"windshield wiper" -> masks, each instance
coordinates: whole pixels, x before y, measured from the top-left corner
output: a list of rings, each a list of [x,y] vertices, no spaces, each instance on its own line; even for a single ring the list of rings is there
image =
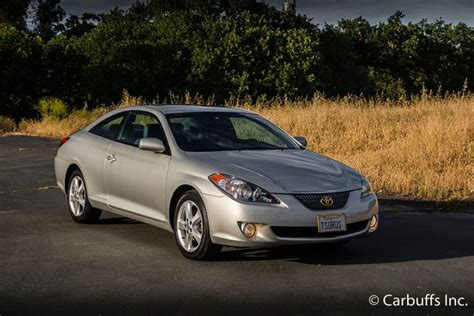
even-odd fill
[[[248,148],[244,148],[238,149],[235,150],[241,151],[258,150],[282,150],[287,149],[289,148],[275,147],[252,147]]]

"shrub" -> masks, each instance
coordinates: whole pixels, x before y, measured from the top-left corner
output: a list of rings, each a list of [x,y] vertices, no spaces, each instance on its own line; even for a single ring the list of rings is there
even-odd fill
[[[41,75],[45,72],[42,65],[42,50],[41,41],[37,38],[23,31],[7,26],[0,26],[0,111],[0,115],[5,115],[18,120],[23,117],[31,117],[34,112],[33,107],[37,102],[43,83]]]
[[[16,129],[16,125],[13,119],[10,118],[5,116],[0,116],[0,134],[3,133],[12,132]]]
[[[67,116],[68,112],[68,108],[66,104],[61,100],[57,98],[48,97],[46,98],[41,98],[39,101],[37,111],[43,116],[41,117],[63,118]]]

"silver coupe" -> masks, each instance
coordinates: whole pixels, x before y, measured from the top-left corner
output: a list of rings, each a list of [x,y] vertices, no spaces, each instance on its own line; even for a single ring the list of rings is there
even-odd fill
[[[292,137],[271,122],[250,111],[232,108],[182,105],[162,106],[151,105],[116,109],[103,116],[88,126],[63,139],[55,157],[55,172],[58,185],[66,194],[69,211],[73,220],[80,223],[92,223],[98,221],[103,210],[150,224],[174,233],[178,248],[185,257],[198,260],[208,258],[220,251],[222,245],[240,247],[255,247],[288,244],[315,243],[330,243],[340,245],[353,238],[365,236],[375,232],[378,226],[378,201],[367,179],[346,165],[306,149],[307,142],[304,137]]]

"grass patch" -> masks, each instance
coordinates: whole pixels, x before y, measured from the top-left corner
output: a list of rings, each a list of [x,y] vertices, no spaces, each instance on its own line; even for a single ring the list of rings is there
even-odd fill
[[[376,100],[367,101],[357,98],[347,98],[331,100],[316,96],[312,100],[290,101],[282,99],[267,101],[262,99],[255,104],[249,102],[239,103],[230,99],[226,105],[249,108],[272,121],[293,135],[302,135],[307,137],[310,148],[319,153],[343,162],[355,168],[371,180],[374,188],[382,194],[392,194],[430,200],[474,200],[474,169],[473,165],[474,115],[474,95],[455,95],[442,98],[426,95],[414,100],[401,101],[395,105]],[[142,104],[143,100],[131,97],[125,94],[122,103],[109,107],[104,107],[91,111],[77,111],[62,119],[47,117],[40,120],[21,121],[19,128],[21,132],[37,135],[53,137],[66,136],[87,124],[113,107]],[[183,100],[176,98],[171,98],[172,103],[206,103],[210,101],[188,97]]]
[[[4,116],[0,116],[0,134],[9,133],[9,132],[13,132],[15,131],[17,127],[16,124],[14,120],[8,117]]]

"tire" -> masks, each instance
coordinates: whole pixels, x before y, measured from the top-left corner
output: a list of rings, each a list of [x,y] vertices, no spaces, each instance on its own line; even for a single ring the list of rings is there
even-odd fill
[[[71,217],[75,222],[82,223],[97,223],[99,219],[101,214],[101,210],[95,208],[90,204],[87,193],[87,190],[84,178],[82,174],[79,170],[74,170],[69,179],[67,189],[67,201],[69,212]]]
[[[178,247],[180,251],[186,258],[194,260],[207,260],[212,258],[219,253],[222,247],[219,245],[213,244],[210,237],[208,215],[203,202],[199,194],[194,190],[189,190],[179,200],[175,209],[173,223],[175,239]]]

